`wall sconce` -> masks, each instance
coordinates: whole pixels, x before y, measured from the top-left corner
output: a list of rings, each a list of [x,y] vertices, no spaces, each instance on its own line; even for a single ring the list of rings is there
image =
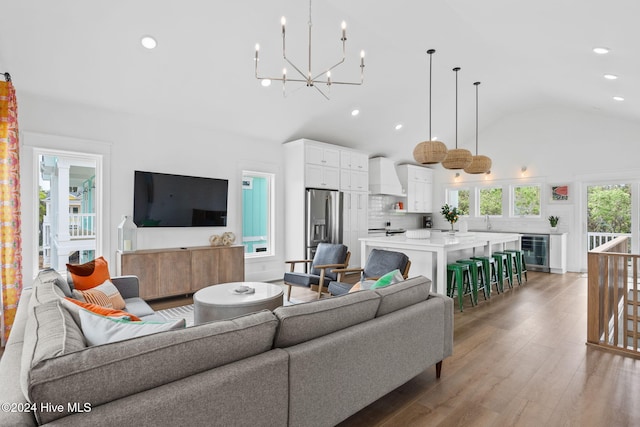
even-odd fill
[[[455,182],[458,182],[460,179],[460,173],[456,173],[454,179]]]
[[[487,180],[491,179],[490,178],[491,171],[490,170],[486,172],[485,175],[484,179]]]
[[[526,176],[527,167],[525,166],[524,165],[521,169],[521,176],[524,176],[522,177]]]

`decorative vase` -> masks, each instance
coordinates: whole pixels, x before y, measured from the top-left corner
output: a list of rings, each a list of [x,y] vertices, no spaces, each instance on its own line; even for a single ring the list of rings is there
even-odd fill
[[[551,226],[550,229],[551,232],[557,232],[558,228],[557,226]]]
[[[451,224],[451,229],[448,233],[448,234],[453,236],[454,234],[455,236],[454,223],[454,222],[449,223]]]

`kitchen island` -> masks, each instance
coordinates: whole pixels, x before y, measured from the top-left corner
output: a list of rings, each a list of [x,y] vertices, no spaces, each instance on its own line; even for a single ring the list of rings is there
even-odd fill
[[[433,291],[442,294],[446,294],[447,263],[453,263],[459,259],[468,258],[472,256],[490,256],[494,252],[506,249],[521,249],[520,241],[521,235],[517,233],[469,232],[465,233],[459,232],[454,235],[450,235],[446,232],[432,231],[430,237],[417,239],[408,238],[404,235],[367,237],[361,239],[361,265],[363,266],[372,248],[385,249],[405,253],[411,261],[410,278],[421,274],[433,281]]]

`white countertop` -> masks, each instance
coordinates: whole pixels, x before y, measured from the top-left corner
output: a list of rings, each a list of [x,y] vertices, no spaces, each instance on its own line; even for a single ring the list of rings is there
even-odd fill
[[[368,242],[389,243],[396,245],[403,245],[409,247],[421,248],[424,250],[430,248],[434,249],[439,248],[450,248],[459,245],[465,246],[470,245],[483,245],[489,243],[497,243],[514,241],[520,238],[521,234],[516,233],[478,232],[457,232],[452,236],[445,232],[432,232],[430,238],[420,239],[408,238],[404,235],[388,236],[372,236],[360,238],[360,241]]]

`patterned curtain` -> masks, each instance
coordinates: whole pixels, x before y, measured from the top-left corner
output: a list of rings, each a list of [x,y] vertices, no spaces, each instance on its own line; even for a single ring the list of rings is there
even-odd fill
[[[7,81],[0,81],[0,256],[1,272],[0,276],[1,284],[1,325],[2,329],[0,339],[2,347],[4,346],[11,330],[22,286],[21,259],[20,208],[19,153],[18,133],[17,106],[15,91],[8,74],[4,74]]]

